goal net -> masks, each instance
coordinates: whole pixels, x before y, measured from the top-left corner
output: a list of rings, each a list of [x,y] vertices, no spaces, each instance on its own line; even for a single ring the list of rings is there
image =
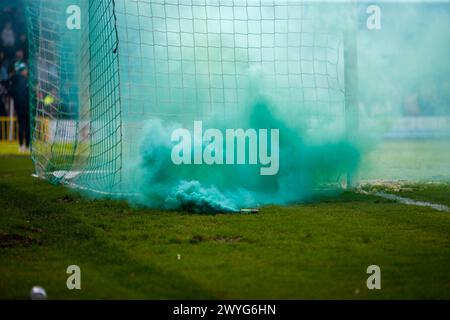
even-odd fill
[[[302,132],[302,137],[345,136],[346,118],[345,33],[349,25],[348,8],[328,2],[267,0],[28,0],[27,7],[30,45],[33,127],[33,141],[32,154],[38,175],[54,182],[62,182],[105,193],[120,193],[133,192],[133,163],[142,156],[142,138],[153,123],[178,123],[187,127],[197,120],[219,119],[222,123],[257,108],[266,113],[260,103],[274,106],[276,115],[286,126]],[[349,168],[332,170],[331,180],[335,180]],[[148,139],[159,139],[151,134]]]

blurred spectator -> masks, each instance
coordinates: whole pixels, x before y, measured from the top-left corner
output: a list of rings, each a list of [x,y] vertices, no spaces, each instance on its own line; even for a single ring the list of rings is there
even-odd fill
[[[15,108],[17,114],[19,125],[19,141],[20,145],[19,152],[25,152],[29,151],[30,141],[30,119],[29,98],[28,75],[28,68],[24,62],[17,63],[16,61],[14,74],[11,78],[11,86],[9,92],[14,100]]]
[[[24,63],[25,63],[25,55],[23,51],[21,50],[17,50],[16,53],[14,63],[14,71],[17,72],[19,67]]]
[[[2,33],[1,34],[2,42],[4,47],[14,47],[15,45],[15,33],[12,27],[12,24],[8,22],[3,29]]]
[[[18,42],[16,46],[16,49],[23,52],[24,58],[26,60],[28,60],[28,42],[26,34],[21,34],[19,37]]]
[[[7,116],[6,101],[6,95],[7,91],[6,90],[5,82],[0,82],[0,117]]]
[[[6,104],[6,92],[7,94],[6,88],[8,81],[9,77],[8,76],[8,70],[7,63],[5,59],[4,52],[0,50],[0,116],[5,116],[7,115]]]
[[[3,51],[0,51],[0,83],[8,80],[8,64],[5,58],[5,55]]]
[[[15,33],[13,29],[12,25],[9,21],[8,23],[6,23],[1,33],[1,37],[3,49],[5,53],[7,59],[12,58],[13,54],[15,50],[15,44],[16,42]]]

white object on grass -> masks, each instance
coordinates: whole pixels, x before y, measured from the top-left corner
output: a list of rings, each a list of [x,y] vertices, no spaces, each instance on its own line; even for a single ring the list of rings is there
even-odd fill
[[[259,209],[255,208],[245,208],[240,210],[240,213],[245,214],[255,214],[259,213]]]
[[[47,295],[45,289],[41,287],[37,286],[33,286],[30,292],[30,299],[33,300],[45,300],[47,299]]]

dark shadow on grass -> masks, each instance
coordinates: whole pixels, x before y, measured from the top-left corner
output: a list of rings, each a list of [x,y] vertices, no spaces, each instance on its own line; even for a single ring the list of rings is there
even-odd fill
[[[81,264],[87,264],[100,267],[105,266],[119,272],[112,274],[105,273],[105,277],[110,277],[109,281],[116,283],[124,289],[130,288],[130,281],[128,275],[131,271],[139,274],[139,282],[132,285],[132,289],[140,292],[143,297],[157,299],[211,299],[215,298],[208,290],[178,274],[171,273],[151,265],[142,264],[137,257],[129,256],[124,250],[96,232],[96,227],[83,222],[70,207],[67,203],[48,201],[38,197],[36,193],[13,187],[12,185],[1,183],[0,188],[0,202],[6,203],[6,198],[9,206],[15,207],[25,219],[29,220],[34,225],[38,225],[46,230],[45,236],[42,240],[42,245],[59,251],[70,261],[77,261]],[[32,238],[5,233],[0,235],[0,241],[12,251],[16,245],[33,244]],[[113,291],[110,298],[127,298],[114,296]]]

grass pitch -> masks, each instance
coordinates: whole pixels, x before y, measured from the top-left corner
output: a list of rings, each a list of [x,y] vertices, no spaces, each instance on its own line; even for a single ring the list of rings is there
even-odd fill
[[[15,155],[20,155],[18,143],[1,142],[0,143],[0,156]]]
[[[88,200],[61,186],[54,186],[31,177],[32,163],[27,157],[1,156],[0,164],[0,299],[25,299],[32,285],[44,286],[50,299],[115,298],[157,299],[176,298],[198,299],[202,298],[265,299],[381,299],[450,298],[450,214],[427,208],[408,206],[371,196],[347,193],[315,203],[301,205],[264,207],[258,215],[202,215],[146,209],[131,208],[125,203],[106,200]],[[412,199],[441,201],[447,200],[450,190],[448,185],[416,185],[406,191]],[[82,290],[69,291],[66,286],[66,267],[74,264],[81,266]],[[380,265],[382,289],[371,291],[366,288],[366,268],[373,264]]]

